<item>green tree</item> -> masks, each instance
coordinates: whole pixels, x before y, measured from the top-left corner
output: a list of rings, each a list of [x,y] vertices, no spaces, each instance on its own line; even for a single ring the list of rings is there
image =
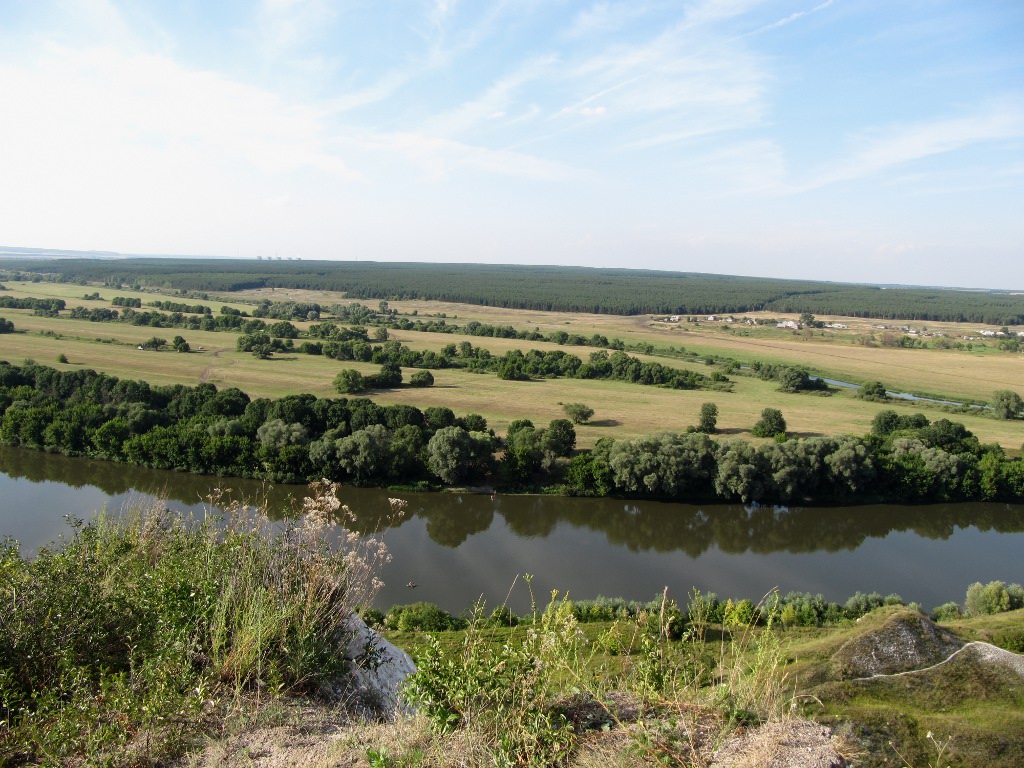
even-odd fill
[[[864,384],[858,393],[861,398],[871,400],[887,400],[888,398],[885,385],[879,381],[873,381]]]
[[[590,407],[582,403],[567,403],[563,405],[563,410],[570,419],[576,424],[584,424],[594,415],[594,410]]]
[[[577,436],[572,423],[566,419],[555,419],[550,422],[548,428],[543,432],[541,442],[542,448],[546,454],[551,454],[558,457],[568,457],[575,448]]]
[[[410,378],[410,385],[414,387],[428,387],[434,385],[434,377],[430,371],[426,370],[421,370],[412,374]]]
[[[996,417],[1000,419],[1016,419],[1021,410],[1024,406],[1022,399],[1017,393],[1011,390],[1000,390],[994,393],[993,402],[993,410]]]
[[[699,419],[696,431],[707,434],[713,434],[717,432],[717,426],[718,408],[716,404],[712,402],[706,402],[701,405]]]
[[[780,434],[784,435],[787,427],[785,420],[780,410],[772,408],[765,408],[762,411],[760,420],[753,426],[751,432],[754,437],[773,437]]]
[[[257,431],[257,438],[261,444],[279,449],[289,445],[303,445],[309,442],[308,433],[305,427],[298,423],[287,423],[281,419],[272,419],[259,427]]]
[[[467,431],[457,426],[448,426],[440,429],[432,436],[427,445],[427,467],[436,476],[447,484],[456,484],[467,476],[474,451],[473,440]]]
[[[347,472],[355,484],[364,485],[384,477],[390,468],[390,454],[391,434],[383,425],[371,425],[337,441],[336,450],[338,464]]]
[[[334,389],[342,394],[355,394],[364,391],[366,387],[363,375],[358,371],[354,369],[343,369],[338,373],[333,382]]]
[[[186,353],[190,351],[190,345],[182,336],[178,335],[172,339],[172,345],[175,350],[180,353]]]
[[[158,350],[167,344],[167,340],[154,336],[141,344],[143,349],[152,350]]]
[[[1,317],[0,318],[0,334],[8,333],[12,333],[16,330],[13,322]]]

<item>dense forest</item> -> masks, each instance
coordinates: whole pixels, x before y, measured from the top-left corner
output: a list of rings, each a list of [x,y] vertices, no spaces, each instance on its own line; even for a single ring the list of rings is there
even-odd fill
[[[267,287],[343,291],[351,298],[440,300],[510,308],[614,314],[712,314],[760,311],[856,316],[927,321],[959,321],[1003,325],[1024,325],[1024,296],[1012,292],[876,286],[730,276],[698,273],[551,266],[303,261],[153,258],[95,259],[0,259],[0,280],[49,279],[180,290],[226,292]]]
[[[252,399],[236,388],[218,390],[213,384],[156,386],[82,369],[62,372],[42,365],[14,366],[0,361],[0,443],[75,456],[87,456],[155,468],[297,483],[322,478],[359,484],[490,484],[505,488],[554,488],[576,495],[618,495],[684,500],[802,503],[809,501],[900,501],[1019,500],[1024,497],[1024,458],[1009,459],[998,445],[984,445],[961,424],[881,411],[869,435],[787,439],[784,425],[768,430],[776,439],[756,444],[738,439],[716,441],[703,432],[659,433],[630,440],[601,439],[590,452],[577,452],[574,425],[564,418],[539,428],[527,419],[514,420],[500,440],[480,415],[458,416],[445,407],[380,406],[365,398],[320,399],[305,393],[274,399]]]

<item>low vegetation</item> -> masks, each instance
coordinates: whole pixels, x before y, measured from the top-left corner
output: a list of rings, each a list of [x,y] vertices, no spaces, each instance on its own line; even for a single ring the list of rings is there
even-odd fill
[[[333,484],[316,485],[298,517],[283,525],[270,523],[259,510],[211,497],[211,508],[226,508],[226,517],[198,520],[169,513],[163,505],[103,516],[88,524],[75,523],[74,535],[28,560],[21,556],[15,541],[5,541],[0,556],[0,765],[28,764],[156,765],[187,750],[250,696],[314,693],[344,682],[351,662],[338,653],[347,617],[374,597],[377,570],[385,553],[378,541],[362,540],[340,528],[347,510],[340,505]]]
[[[426,602],[392,608],[385,614],[363,609],[365,619],[382,623],[392,640],[411,649],[419,665],[405,692],[420,714],[373,731],[351,707],[338,709],[352,661],[342,655],[348,615],[371,600],[384,548],[333,526],[347,517],[333,484],[318,484],[295,518],[272,525],[255,509],[210,498],[211,509],[227,509],[225,516],[198,520],[169,513],[162,505],[76,525],[72,535],[27,560],[9,540],[0,557],[0,762],[10,764],[164,765],[212,743],[222,756],[251,756],[249,736],[280,723],[291,701],[306,725],[327,721],[342,740],[290,738],[337,759],[369,760],[371,766],[522,765],[593,765],[613,759],[622,766],[705,764],[737,728],[791,722],[796,711],[825,720],[845,735],[823,743],[832,753],[860,753],[868,765],[890,765],[895,756],[883,739],[917,762],[930,746],[922,727],[937,728],[954,766],[968,757],[1008,766],[1020,755],[1005,745],[1020,733],[1021,718],[1007,709],[1008,679],[982,667],[970,668],[989,687],[954,718],[940,714],[949,682],[907,698],[905,686],[859,690],[862,683],[835,676],[837,648],[868,642],[874,628],[903,616],[928,621],[893,595],[857,594],[841,605],[809,594],[770,595],[758,603],[693,591],[684,608],[665,594],[647,603],[602,598],[575,601],[556,594],[524,616],[480,606],[457,618]],[[951,626],[958,632],[993,635],[998,642],[1019,643],[1021,586],[993,583],[972,585]],[[898,706],[906,713],[882,723],[876,711]],[[997,714],[1006,738],[985,742]]]

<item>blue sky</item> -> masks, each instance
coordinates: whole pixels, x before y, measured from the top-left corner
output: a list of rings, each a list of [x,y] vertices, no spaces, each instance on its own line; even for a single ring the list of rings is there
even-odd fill
[[[1024,288],[1024,4],[1018,0],[645,0],[582,2],[555,0],[178,0],[0,0],[0,245],[128,252],[375,260],[580,264],[867,282]]]

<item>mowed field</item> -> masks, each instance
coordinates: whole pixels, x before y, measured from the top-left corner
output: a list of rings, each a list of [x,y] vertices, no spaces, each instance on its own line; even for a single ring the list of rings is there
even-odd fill
[[[935,420],[945,413],[899,400],[886,404],[865,402],[842,390],[829,396],[780,393],[775,383],[733,374],[734,392],[669,390],[620,382],[561,379],[525,382],[503,381],[492,374],[475,374],[460,370],[434,371],[436,386],[371,392],[367,395],[381,404],[406,403],[419,407],[448,406],[458,414],[479,413],[500,433],[513,418],[529,418],[540,425],[563,415],[561,403],[585,402],[596,410],[592,423],[578,427],[580,447],[589,447],[602,436],[632,437],[663,429],[682,430],[695,423],[702,402],[717,403],[722,437],[739,436],[750,439],[749,431],[765,406],[781,409],[792,432],[802,436],[868,432],[874,414],[885,407],[906,413],[922,411]],[[647,342],[658,348],[681,347],[706,355],[803,365],[822,375],[857,382],[881,379],[890,389],[983,401],[996,389],[1021,391],[1024,355],[994,351],[909,350],[858,346],[840,332],[807,338],[771,329],[741,327],[726,331],[720,324],[702,323],[666,327],[650,318],[548,313],[426,302],[390,302],[403,315],[417,309],[419,319],[444,312],[449,322],[463,324],[470,320],[544,331],[562,330],[588,337],[596,332],[628,343]],[[219,387],[236,386],[253,396],[274,397],[306,391],[321,397],[337,396],[331,384],[338,371],[349,366],[369,374],[379,367],[298,354],[278,354],[268,361],[235,351],[236,333],[187,331],[33,316],[29,311],[0,310],[0,315],[12,320],[20,333],[0,336],[0,358],[17,364],[27,358],[59,368],[88,367],[122,377],[143,379],[155,384],[214,382]],[[70,305],[108,307],[114,295],[141,298],[144,304],[157,299],[210,305],[216,314],[224,304],[246,310],[257,299],[316,301],[326,306],[346,301],[337,294],[277,290],[199,300],[90,286],[12,283],[5,295],[64,298]],[[520,340],[397,331],[390,335],[413,349],[438,349],[464,340],[499,355],[510,349],[560,349],[585,359],[594,349]],[[999,421],[981,414],[955,414],[948,418],[962,422],[982,440],[1016,451],[1024,441],[1024,421]],[[180,333],[196,351],[186,354],[137,350],[138,345],[155,335],[169,340]],[[666,365],[711,373],[712,367],[667,357],[637,355]],[[83,300],[81,296],[98,290],[103,301]],[[59,354],[67,354],[69,365],[56,363]],[[862,330],[869,322],[862,319],[853,322]]]

